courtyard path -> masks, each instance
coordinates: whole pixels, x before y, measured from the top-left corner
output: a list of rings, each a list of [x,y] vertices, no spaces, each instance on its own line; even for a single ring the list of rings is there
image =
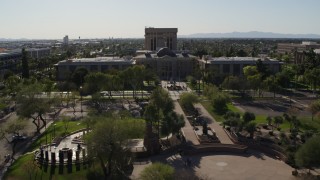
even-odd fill
[[[210,120],[208,124],[209,127],[215,131],[219,139],[222,144],[234,144],[230,139],[229,137],[224,130],[222,126],[220,126],[218,122],[215,121],[215,120],[209,113],[202,105],[203,104],[198,103],[194,105],[195,107],[196,108],[200,110],[200,114],[204,117]]]
[[[188,144],[193,145],[198,145],[200,144],[196,136],[192,126],[191,125],[187,119],[180,105],[177,101],[174,101],[175,111],[178,115],[179,114],[183,115],[185,121],[185,125],[182,129],[182,133],[183,132],[185,137]]]

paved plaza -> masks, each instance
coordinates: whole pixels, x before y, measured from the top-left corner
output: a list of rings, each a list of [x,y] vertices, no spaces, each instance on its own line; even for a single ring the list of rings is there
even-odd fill
[[[173,155],[167,157],[165,156],[160,156],[152,158],[145,164],[143,163],[134,165],[134,171],[131,177],[134,179],[138,179],[139,175],[144,168],[150,165],[155,162],[161,162],[170,165],[174,167],[176,171],[185,170],[189,173],[192,173],[203,179],[214,180],[268,180],[272,179],[279,180],[284,180],[297,179],[291,174],[294,169],[290,167],[290,166],[279,160],[271,158],[265,155],[254,151],[250,151],[249,153],[242,155],[220,154],[207,154],[191,156],[187,156]],[[186,159],[188,159],[192,162],[190,166],[186,166],[185,163]]]

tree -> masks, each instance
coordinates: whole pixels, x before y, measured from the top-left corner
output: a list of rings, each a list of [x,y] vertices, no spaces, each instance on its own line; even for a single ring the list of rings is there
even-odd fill
[[[28,57],[28,56],[26,51],[24,47],[22,50],[22,68],[21,66],[22,70],[22,78],[28,79],[29,77],[29,67],[28,60],[29,62]]]
[[[99,72],[92,72],[94,73],[90,73],[85,76],[84,81],[86,82],[85,84],[85,88],[83,89],[86,89],[87,93],[92,94],[99,92],[101,92],[101,91],[106,85],[108,81],[108,78],[106,74]]]
[[[155,109],[151,110],[155,112],[155,114],[147,113],[152,116],[154,117],[148,117],[151,119],[156,120],[159,122],[157,123],[158,129],[158,135],[160,135],[160,123],[162,118],[166,116],[171,112],[173,111],[174,107],[174,106],[173,102],[168,93],[168,92],[163,89],[158,87],[152,93],[150,97],[149,104],[148,106],[153,106],[153,108]]]
[[[228,109],[227,104],[229,101],[229,97],[226,95],[222,93],[220,93],[218,94],[213,97],[212,96],[211,103],[215,111],[216,112],[220,114],[222,114],[226,113]]]
[[[276,82],[275,75],[274,77],[273,75],[268,77],[263,81],[263,85],[266,91],[273,92],[274,96],[275,99],[275,95],[278,90],[279,90],[279,86],[277,80]]]
[[[46,121],[43,116],[45,114],[50,111],[51,106],[56,104],[58,100],[57,98],[50,98],[42,97],[41,95],[43,91],[43,87],[40,83],[36,83],[34,84],[28,85],[23,88],[22,89],[17,95],[17,115],[23,118],[27,119],[31,118],[33,119],[33,123],[36,127],[36,132],[39,133],[41,128],[39,122],[40,121],[42,121],[43,126],[46,126]]]
[[[179,116],[178,114],[174,112],[170,112],[162,119],[161,124],[161,131],[162,135],[168,136],[166,137],[168,138],[169,133],[175,134],[179,133],[180,129],[185,126],[185,122],[183,116],[181,115]]]
[[[88,151],[88,156],[93,162],[97,161],[99,163],[104,175],[105,179],[120,179],[127,178],[126,170],[132,165],[132,156],[129,149],[127,148],[129,136],[128,131],[127,133],[128,128],[124,126],[118,121],[114,119],[109,118],[97,122],[88,136],[86,140]]]
[[[173,180],[174,178],[174,168],[168,165],[160,163],[155,163],[150,166],[147,167],[141,172],[140,177],[143,180]]]
[[[269,115],[266,119],[267,122],[269,126],[272,124],[272,119]]]
[[[223,82],[222,85],[224,88],[232,90],[236,90],[240,92],[245,89],[246,85],[246,83],[243,79],[236,76],[228,76],[230,77],[226,77]]]
[[[308,168],[317,167],[320,165],[320,136],[315,136],[307,140],[307,142],[299,148],[295,155],[295,159],[296,165],[301,166],[299,167],[304,167]]]
[[[277,128],[279,128],[279,125],[283,123],[283,119],[282,116],[275,116],[274,118],[274,122]]]
[[[309,109],[312,115],[312,122],[314,118],[314,115],[318,113],[319,111],[320,113],[320,101],[318,100],[316,101],[314,101],[310,104]]]
[[[196,94],[190,93],[183,93],[180,95],[180,99],[179,102],[183,108],[185,108],[187,110],[192,110],[194,109],[193,105],[194,103],[198,103],[199,101],[198,96],[194,95]]]
[[[71,78],[72,82],[73,82],[78,86],[76,87],[80,87],[85,81],[85,77],[88,73],[88,70],[87,69],[83,67],[80,67],[78,68],[72,73]]]
[[[305,75],[305,77],[312,86],[314,91],[318,90],[317,89],[318,84],[319,86],[320,81],[318,76],[320,73],[320,68],[312,68],[314,69],[310,69],[306,70],[304,77]]]
[[[259,90],[261,83],[262,75],[258,70],[256,66],[247,66],[243,68],[243,71],[246,78],[249,83],[249,86],[256,91]]]
[[[130,67],[128,68],[123,71],[123,76],[125,76],[127,80],[127,81],[131,86],[133,90],[133,97],[135,97],[136,90],[141,87],[142,87],[143,83],[145,68],[143,65],[138,65],[140,66],[136,66]]]
[[[246,52],[242,49],[241,49],[237,52],[237,56],[240,57],[247,57],[248,56],[247,52]]]
[[[256,123],[254,122],[249,122],[245,127],[246,130],[249,134],[250,132],[250,138],[253,138],[254,134],[254,133],[256,130]]]
[[[255,120],[255,114],[250,112],[245,112],[242,117],[242,118],[244,122],[245,123],[249,123],[251,121]]]
[[[18,136],[20,135],[20,131],[24,129],[26,125],[26,123],[20,120],[16,120],[8,124],[5,130],[5,133],[9,135],[13,135]],[[5,138],[7,141],[11,146],[12,154],[11,152],[11,157],[13,158],[16,152],[16,146],[20,141],[17,139],[13,139],[10,143],[7,138],[4,137],[2,138]],[[2,136],[5,136],[3,133]]]

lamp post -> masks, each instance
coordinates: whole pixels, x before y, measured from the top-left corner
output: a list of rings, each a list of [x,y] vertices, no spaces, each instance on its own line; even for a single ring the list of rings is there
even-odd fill
[[[54,137],[52,138],[55,138],[56,134],[55,136],[55,131],[56,127],[55,129],[56,125],[55,123],[54,125],[53,128],[54,126],[54,131],[53,135]]]
[[[82,86],[80,86],[80,93],[79,91],[80,95],[80,102],[81,112],[82,117],[83,116],[82,112],[83,114],[82,103]]]

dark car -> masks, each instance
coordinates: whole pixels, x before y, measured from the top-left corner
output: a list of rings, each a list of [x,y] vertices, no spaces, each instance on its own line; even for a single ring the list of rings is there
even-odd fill
[[[25,136],[20,135],[16,134],[17,135],[13,135],[12,138],[12,142],[23,141],[27,139],[27,137]]]

